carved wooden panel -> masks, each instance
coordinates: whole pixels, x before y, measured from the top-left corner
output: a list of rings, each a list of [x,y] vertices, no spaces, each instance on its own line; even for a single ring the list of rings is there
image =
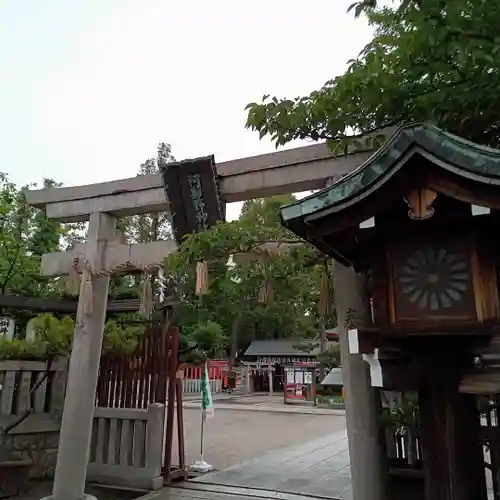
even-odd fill
[[[472,246],[467,241],[444,241],[440,243],[433,241],[405,245],[389,250],[388,257],[390,280],[389,300],[391,309],[392,323],[415,323],[433,321],[467,321],[474,322],[482,319],[476,305],[475,282],[478,267],[474,264],[474,254]]]

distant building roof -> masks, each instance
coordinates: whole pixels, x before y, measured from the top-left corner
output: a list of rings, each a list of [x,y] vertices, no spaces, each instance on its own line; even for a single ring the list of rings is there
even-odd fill
[[[338,341],[339,337],[337,327],[329,329],[324,330],[326,331],[325,332],[327,340],[332,341]]]
[[[243,356],[309,356],[313,357],[320,352],[318,340],[314,340],[280,339],[278,340],[256,340],[252,342],[245,352]],[[305,345],[309,344],[318,344],[312,351],[306,352],[296,348],[296,346]]]
[[[321,385],[339,386],[343,386],[343,381],[342,372],[341,368],[333,368],[327,375],[321,383]]]

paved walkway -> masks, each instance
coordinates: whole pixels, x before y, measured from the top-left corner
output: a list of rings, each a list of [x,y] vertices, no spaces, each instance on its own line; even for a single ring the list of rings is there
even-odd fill
[[[195,485],[189,488],[178,488],[174,487],[157,492],[153,492],[139,499],[140,500],[310,500],[314,497],[295,494],[288,494],[269,491],[232,487],[201,485]]]
[[[331,500],[352,500],[350,471],[346,431],[340,431],[308,442],[267,453],[256,459],[199,477],[177,487],[169,488],[149,494],[141,500],[192,500],[196,499],[207,500],[247,500],[251,499],[300,500],[315,498]]]
[[[345,416],[309,414],[286,413],[278,411],[263,412],[259,411],[234,411],[230,409],[226,410],[218,408],[215,412],[214,418],[207,420],[205,427],[205,457],[207,461],[220,470],[251,460],[264,454],[290,446],[308,442],[317,438],[345,429]],[[200,430],[201,412],[200,408],[184,410],[186,460],[189,465],[199,459]],[[176,450],[173,457],[177,457]]]
[[[298,445],[271,452],[251,461],[231,467],[223,471],[213,473],[194,479],[193,483],[231,486],[313,496],[322,498],[346,500],[351,498],[351,483],[350,470],[346,431],[341,431]]]

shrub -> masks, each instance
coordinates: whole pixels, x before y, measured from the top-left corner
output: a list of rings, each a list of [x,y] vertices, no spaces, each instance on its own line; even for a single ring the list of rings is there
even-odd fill
[[[37,317],[35,324],[35,340],[12,340],[0,335],[0,360],[14,359],[27,360],[45,360],[60,356],[66,356],[70,353],[75,327],[75,321],[69,317],[56,318],[53,314],[44,314]],[[127,326],[117,320],[108,320],[104,326],[103,353],[126,354],[133,352],[137,346],[138,340],[145,330],[143,325]]]

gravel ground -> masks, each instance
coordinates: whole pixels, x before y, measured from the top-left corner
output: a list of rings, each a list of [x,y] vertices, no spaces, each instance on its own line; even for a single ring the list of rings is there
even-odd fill
[[[205,460],[218,469],[222,469],[254,458],[266,452],[312,440],[321,436],[332,433],[345,428],[345,418],[341,416],[328,415],[292,414],[251,411],[216,410],[214,417],[205,423]],[[200,409],[184,409],[185,424],[186,458],[189,465],[199,458],[200,426]],[[174,463],[178,462],[174,454]]]

